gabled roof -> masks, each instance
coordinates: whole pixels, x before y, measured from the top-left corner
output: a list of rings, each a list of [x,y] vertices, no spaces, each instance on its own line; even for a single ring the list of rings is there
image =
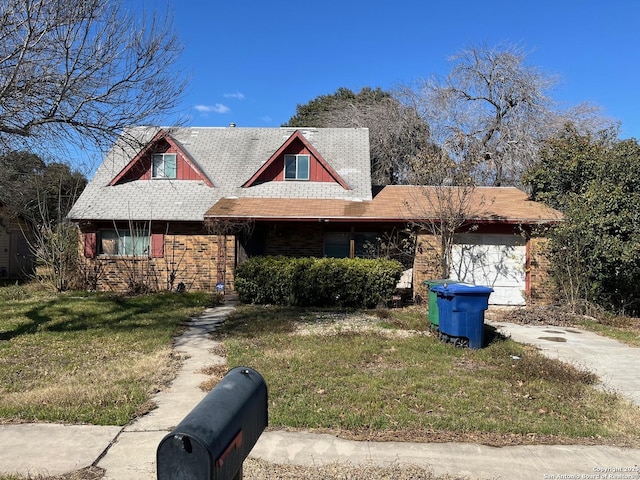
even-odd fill
[[[346,183],[317,151],[309,141],[305,137],[300,130],[296,130],[283,144],[242,187],[250,187],[255,185],[257,180],[265,173],[267,169],[283,155],[296,141],[300,141],[309,151],[314,158],[326,172],[330,175],[333,180],[344,188],[349,190],[349,187]]]
[[[156,150],[161,142],[166,142],[195,173],[195,175],[209,186],[214,186],[211,181],[202,171],[197,163],[182,147],[179,143],[175,141],[167,131],[163,129],[159,129],[155,136],[138,153],[109,184],[111,186],[116,185],[137,167],[138,167],[145,158]]]
[[[401,222],[439,219],[441,209],[440,202],[450,202],[455,206],[461,201],[468,221],[481,223],[542,224],[558,222],[563,218],[561,213],[540,203],[529,200],[526,193],[513,187],[480,187],[465,191],[457,187],[385,186],[372,200],[358,202],[335,200],[300,199],[294,201],[287,199],[224,198],[219,201],[206,212],[205,216],[215,218],[291,221],[360,222]]]
[[[370,169],[369,138],[368,128],[203,128],[199,127],[162,129],[147,127],[135,127],[125,133],[137,139],[137,145],[121,138],[106,156],[70,213],[69,218],[75,220],[147,220],[202,221],[207,210],[219,200],[227,197],[250,198],[283,198],[358,201],[372,199]],[[320,182],[269,182],[243,187],[291,138],[303,140],[344,183]],[[141,180],[118,182],[144,150],[161,137],[173,143],[202,172],[202,178],[197,180]]]

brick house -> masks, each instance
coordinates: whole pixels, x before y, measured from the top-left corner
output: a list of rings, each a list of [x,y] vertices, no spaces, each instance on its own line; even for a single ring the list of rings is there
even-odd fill
[[[428,227],[439,217],[434,207],[438,192],[453,191],[450,187],[391,186],[373,189],[371,185],[368,129],[356,128],[192,128],[164,129],[140,128],[130,130],[140,143],[120,142],[110,151],[68,216],[79,224],[87,278],[99,290],[126,290],[144,286],[154,289],[174,288],[180,282],[188,288],[233,291],[235,266],[252,255],[323,256],[369,256],[381,237],[412,228],[419,236],[415,255],[404,263],[411,268],[416,295],[421,295],[422,280],[438,277],[438,242]],[[467,218],[454,247],[452,274],[462,280],[495,286],[499,303],[523,303],[525,299],[542,300],[549,296],[543,251],[545,239],[536,235],[537,227],[560,221],[560,213],[528,200],[526,194],[514,188],[481,188],[469,192]]]

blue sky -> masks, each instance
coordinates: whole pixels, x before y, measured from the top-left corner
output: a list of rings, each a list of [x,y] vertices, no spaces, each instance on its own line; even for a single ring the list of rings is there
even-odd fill
[[[640,0],[564,0],[527,2],[512,0],[458,1],[398,0],[394,2],[377,0],[330,0],[298,2],[275,0],[167,0],[175,15],[175,24],[185,49],[180,65],[191,74],[190,86],[181,104],[181,111],[193,126],[225,126],[232,122],[241,127],[278,127],[295,113],[295,106],[344,86],[356,91],[365,86],[391,89],[397,85],[433,75],[446,75],[451,67],[446,58],[471,44],[517,44],[529,51],[528,63],[561,79],[551,96],[566,107],[588,101],[601,107],[605,115],[621,122],[621,138],[640,137]]]

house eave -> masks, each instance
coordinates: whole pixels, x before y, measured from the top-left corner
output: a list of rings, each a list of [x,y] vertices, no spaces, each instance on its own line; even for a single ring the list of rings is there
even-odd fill
[[[249,216],[229,215],[205,215],[205,220],[221,220],[237,222],[247,222],[251,221],[262,222],[268,221],[275,222],[308,222],[331,223],[438,223],[441,219],[435,218],[384,217],[374,216],[361,216],[357,217],[337,216],[269,216],[253,215]],[[561,220],[555,219],[500,219],[490,218],[488,219],[478,218],[469,219],[464,223],[473,224],[496,225],[551,225],[561,223]]]

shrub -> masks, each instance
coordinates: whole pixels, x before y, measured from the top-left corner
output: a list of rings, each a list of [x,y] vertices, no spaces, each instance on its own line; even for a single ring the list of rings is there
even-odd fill
[[[388,299],[393,292],[402,272],[402,265],[395,260],[377,259],[292,258],[284,257],[253,257],[239,266],[236,273],[236,289],[242,302],[247,303],[305,306],[333,306],[363,308],[373,308],[379,303]]]

